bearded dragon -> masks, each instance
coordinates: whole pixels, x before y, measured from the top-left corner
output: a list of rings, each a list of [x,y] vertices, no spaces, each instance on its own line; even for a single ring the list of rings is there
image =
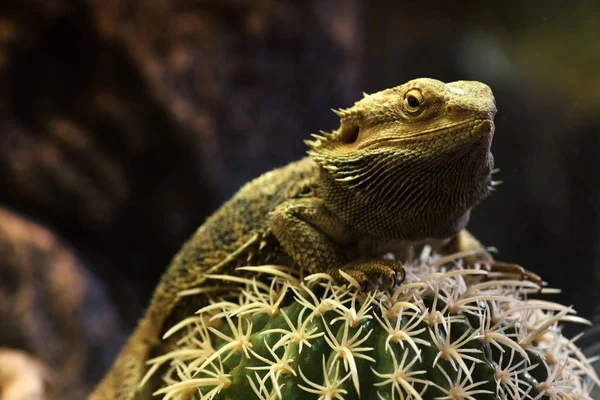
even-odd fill
[[[151,397],[152,384],[139,388],[149,358],[161,353],[161,334],[179,319],[193,314],[203,304],[191,300],[181,301],[178,292],[212,284],[206,276],[212,274],[237,274],[236,266],[275,263],[297,267],[309,272],[326,272],[339,281],[350,279],[363,286],[373,279],[393,284],[405,276],[402,263],[380,257],[391,250],[401,261],[413,244],[428,243],[443,253],[483,248],[481,244],[464,229],[474,206],[489,195],[492,185],[493,158],[490,149],[494,132],[495,100],[490,88],[482,83],[471,81],[444,82],[422,78],[365,97],[349,108],[335,111],[340,119],[340,128],[330,133],[322,133],[307,141],[308,157],[267,173],[245,185],[201,226],[175,257],[157,287],[146,313],[107,375],[90,399],[129,399]],[[482,249],[483,260],[498,270],[523,270],[519,266],[495,262],[489,254]]]

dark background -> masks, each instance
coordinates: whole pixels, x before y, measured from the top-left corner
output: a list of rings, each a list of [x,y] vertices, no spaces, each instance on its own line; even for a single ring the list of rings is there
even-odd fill
[[[0,348],[18,349],[44,362],[51,372],[49,389],[60,398],[82,398],[101,377],[142,312],[162,271],[178,248],[214,209],[247,181],[265,171],[303,156],[305,150],[302,140],[316,131],[337,129],[335,115],[328,109],[349,106],[365,92],[379,91],[417,77],[431,77],[446,81],[471,78],[491,85],[499,108],[493,151],[504,185],[474,210],[470,229],[486,244],[500,249],[499,259],[518,262],[564,292],[553,299],[575,307],[583,317],[592,318],[599,301],[600,277],[600,9],[597,1],[461,2],[432,1],[422,2],[349,0],[305,1],[233,0],[125,1],[26,0],[0,3]],[[570,335],[582,328],[565,327]]]

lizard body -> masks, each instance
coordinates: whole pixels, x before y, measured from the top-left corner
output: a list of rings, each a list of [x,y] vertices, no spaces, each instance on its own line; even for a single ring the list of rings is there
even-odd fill
[[[391,249],[401,258],[413,244],[428,241],[444,252],[480,247],[480,243],[464,230],[471,208],[490,193],[493,162],[490,148],[494,131],[495,100],[489,87],[479,82],[460,81],[447,84],[436,80],[422,78],[365,97],[349,108],[335,112],[340,116],[340,127],[331,133],[324,133],[307,142],[309,156],[286,166],[269,172],[247,184],[204,223],[175,257],[159,283],[146,313],[106,377],[90,398],[95,399],[121,399],[146,398],[153,385],[146,385],[145,392],[138,388],[148,359],[161,351],[161,336],[173,323],[194,313],[202,304],[202,299],[179,301],[178,292],[208,284],[206,274],[232,274],[240,265],[258,265],[268,262],[301,267],[310,272],[324,271],[341,280],[340,269],[363,285],[373,274],[393,282],[398,275],[403,276],[402,264],[379,257]]]

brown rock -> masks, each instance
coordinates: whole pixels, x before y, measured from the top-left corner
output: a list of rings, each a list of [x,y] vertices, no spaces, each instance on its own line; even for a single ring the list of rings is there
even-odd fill
[[[26,365],[43,364],[48,372],[48,381],[59,399],[78,399],[84,396],[120,345],[123,335],[114,309],[108,303],[101,286],[86,270],[72,248],[50,231],[7,210],[0,208],[0,300],[0,341],[2,347],[25,352],[16,354],[8,350],[0,351],[0,386],[16,381],[21,374],[17,371],[12,375],[7,372],[8,360],[14,359],[24,372]],[[32,390],[40,387],[41,369],[37,367],[30,373],[38,378],[31,380]],[[97,356],[104,352],[104,360]]]

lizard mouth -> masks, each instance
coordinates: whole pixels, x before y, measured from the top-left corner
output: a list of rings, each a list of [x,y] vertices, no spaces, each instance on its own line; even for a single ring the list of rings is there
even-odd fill
[[[494,130],[494,122],[490,116],[474,118],[456,123],[451,123],[433,128],[395,137],[388,137],[380,138],[363,143],[361,148],[366,148],[383,144],[392,144],[410,142],[420,140],[424,137],[428,138],[433,138],[450,135],[455,135],[465,139],[470,136],[475,138],[491,134]]]

